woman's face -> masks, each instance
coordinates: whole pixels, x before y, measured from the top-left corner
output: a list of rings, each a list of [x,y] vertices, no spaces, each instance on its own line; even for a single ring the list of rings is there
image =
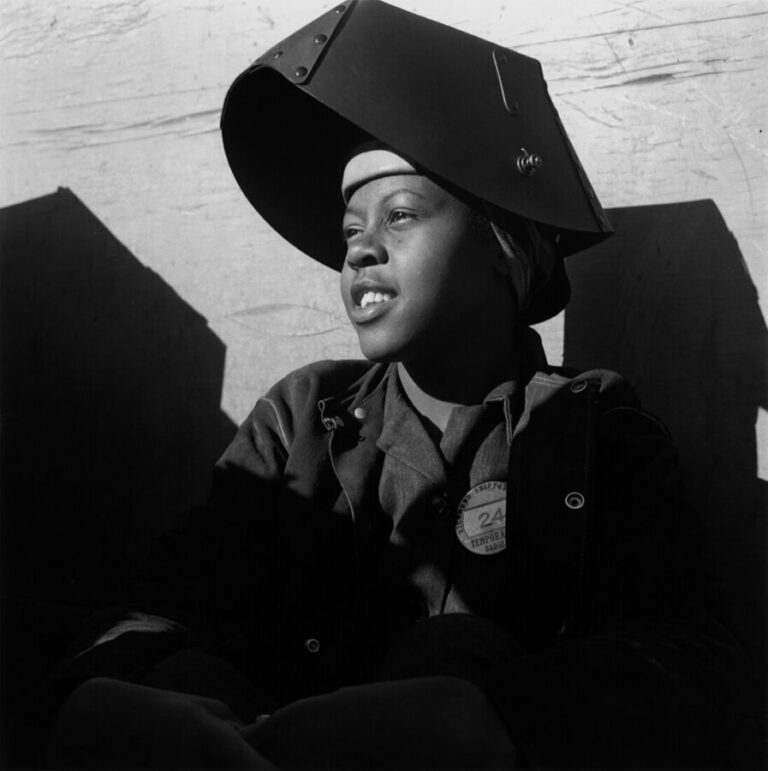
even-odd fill
[[[428,360],[447,355],[459,345],[481,345],[484,336],[493,335],[500,295],[508,301],[512,293],[500,270],[499,248],[471,224],[471,211],[466,205],[425,176],[405,174],[374,179],[355,190],[348,203],[343,222],[343,235],[348,249],[341,275],[341,292],[348,316],[357,332],[363,356],[375,361],[399,361]]]

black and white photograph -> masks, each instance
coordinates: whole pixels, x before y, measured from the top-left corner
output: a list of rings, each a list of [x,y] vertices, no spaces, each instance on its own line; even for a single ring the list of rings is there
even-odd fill
[[[0,769],[270,769],[274,770],[761,769],[768,763],[768,89],[768,3],[761,0],[56,0],[3,0],[0,23]]]

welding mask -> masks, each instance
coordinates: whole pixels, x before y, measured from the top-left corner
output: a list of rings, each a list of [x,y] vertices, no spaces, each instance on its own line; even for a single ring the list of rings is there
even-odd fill
[[[313,259],[340,271],[346,252],[340,234],[345,205],[340,192],[342,172],[353,148],[372,137],[397,152],[438,182],[488,204],[489,210],[532,221],[565,257],[600,242],[613,232],[554,108],[538,61],[467,33],[374,0],[352,0],[334,8],[262,54],[231,86],[224,104],[221,127],[226,156],[239,185],[258,212],[278,233]],[[525,323],[536,323],[557,314],[569,300],[570,289],[561,259],[525,314]]]

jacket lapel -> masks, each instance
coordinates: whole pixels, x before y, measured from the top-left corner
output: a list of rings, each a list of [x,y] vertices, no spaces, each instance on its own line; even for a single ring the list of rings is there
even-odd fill
[[[378,482],[384,455],[377,446],[377,440],[382,431],[385,387],[392,368],[376,364],[368,373],[341,395],[320,400],[318,405],[323,423],[329,432],[329,456],[334,473],[342,489],[342,495],[336,507],[345,509],[354,522],[357,547],[364,547],[371,544],[384,523],[378,500]]]

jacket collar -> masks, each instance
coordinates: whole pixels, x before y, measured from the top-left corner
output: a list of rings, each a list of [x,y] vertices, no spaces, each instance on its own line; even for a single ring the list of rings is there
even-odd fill
[[[355,410],[361,409],[365,415],[370,408],[379,420],[373,421],[380,426],[383,415],[384,396],[388,379],[395,375],[395,364],[373,363],[363,375],[337,394],[330,394],[317,402],[323,424],[329,430],[342,428],[349,422],[350,416],[359,424],[360,418],[355,416]],[[548,385],[559,385],[567,379],[555,376],[555,382],[549,382],[548,366],[540,336],[533,329],[523,328],[520,335],[521,357],[523,362],[520,373],[520,384],[526,384],[525,413],[529,412],[531,407],[544,396],[540,388],[530,388],[536,381],[541,386],[544,379]],[[511,442],[512,432],[519,431],[520,408],[515,409],[507,398],[504,405],[508,437]]]
[[[394,364],[373,363],[365,373],[339,393],[329,395],[320,399],[317,403],[321,418],[326,428],[330,430],[344,427],[349,422],[350,416],[359,422],[360,418],[355,418],[355,410],[364,410],[368,407],[374,407],[378,413],[382,411],[383,399],[386,383],[394,369]]]

